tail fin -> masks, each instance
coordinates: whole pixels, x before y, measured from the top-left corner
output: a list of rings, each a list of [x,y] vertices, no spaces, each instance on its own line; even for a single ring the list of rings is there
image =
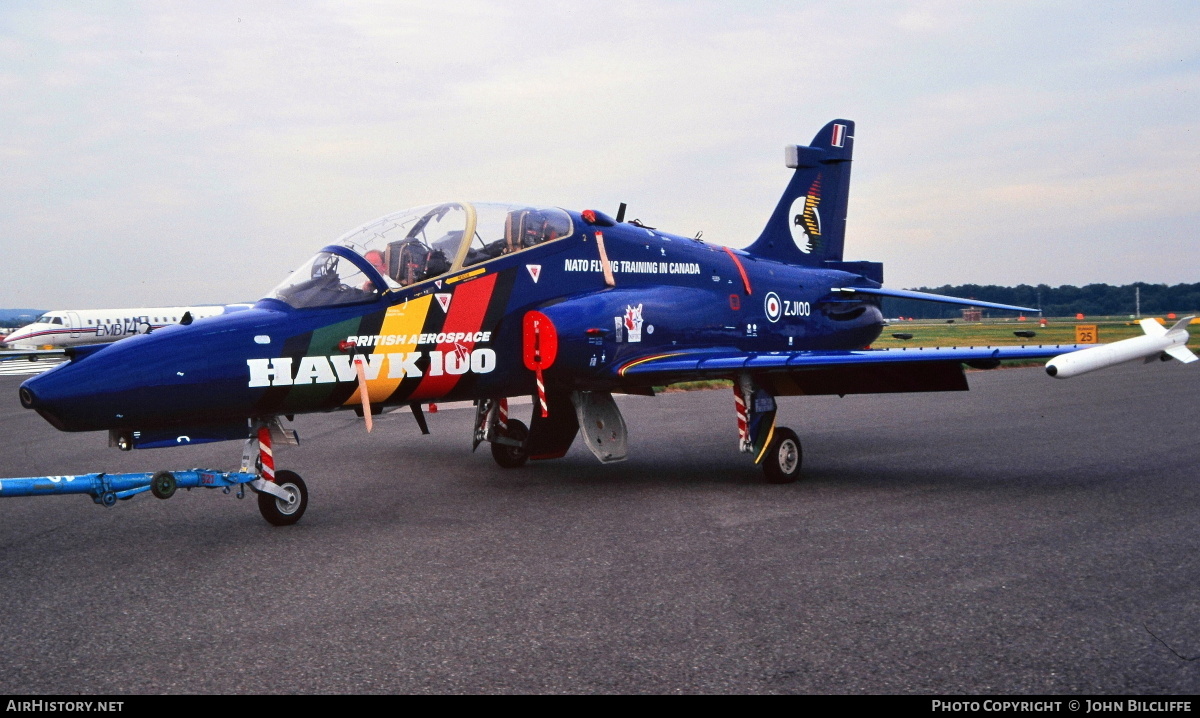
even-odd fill
[[[1139,323],[1143,330],[1144,334],[1151,336],[1165,336],[1169,331],[1154,318],[1144,318]],[[1172,329],[1177,329],[1180,325],[1177,323]]]
[[[1180,338],[1180,343],[1165,350],[1166,354],[1183,363],[1191,363],[1200,359],[1192,352],[1186,346],[1188,339],[1187,327],[1195,317],[1194,315],[1184,317],[1175,323],[1165,334],[1183,334]]]
[[[823,266],[826,261],[842,260],[847,206],[855,124],[851,121],[839,119],[829,123],[817,133],[810,146],[790,146],[786,148],[786,163],[795,173],[761,235],[745,251],[760,257],[805,266]]]

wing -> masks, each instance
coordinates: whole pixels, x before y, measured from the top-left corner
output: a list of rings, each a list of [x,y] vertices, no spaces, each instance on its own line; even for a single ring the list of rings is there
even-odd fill
[[[55,350],[6,350],[0,351],[0,375],[28,375],[37,374],[50,369],[64,361],[67,357],[66,351],[62,349]]]
[[[26,359],[30,361],[37,361],[43,358],[57,360],[68,359],[80,359],[110,346],[114,343],[106,343],[79,345],[53,349],[11,350],[0,350],[0,361],[8,361],[20,359]]]
[[[779,395],[853,394],[967,390],[963,365],[975,368],[994,368],[1005,360],[1028,360],[1049,358],[1082,348],[1078,345],[1042,345],[991,347],[915,348],[839,351],[743,352],[727,349],[690,350],[645,355],[614,366],[611,378],[629,386],[663,385],[675,382],[734,377],[745,371],[758,376],[769,375]]]
[[[4,350],[0,351],[0,361],[9,361],[23,359],[31,361],[36,361],[40,358],[45,357],[66,357],[66,349],[50,349],[48,350]]]
[[[844,287],[831,290],[835,297],[849,297],[855,294],[871,296],[911,299],[938,303],[949,304],[1032,313],[1039,313],[1041,309],[974,300],[909,290],[861,287]]]

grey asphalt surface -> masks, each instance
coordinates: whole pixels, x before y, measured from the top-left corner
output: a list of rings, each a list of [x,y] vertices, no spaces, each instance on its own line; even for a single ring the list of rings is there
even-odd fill
[[[1052,380],[1035,368],[971,373],[971,393],[782,399],[780,418],[804,440],[805,480],[772,487],[736,448],[734,413],[727,390],[620,399],[631,433],[631,459],[603,467],[578,442],[566,458],[513,471],[496,468],[485,448],[469,453],[469,409],[431,415],[432,436],[422,438],[408,413],[381,416],[371,437],[350,413],[297,417],[303,446],[278,450],[277,465],[300,472],[312,492],[308,513],[296,527],[272,528],[260,518],[254,500],[198,489],[161,502],[146,494],[106,510],[82,496],[0,499],[0,693],[458,692],[1013,693],[1196,693],[1200,688],[1200,450],[1197,443],[1200,370],[1174,364],[1119,368],[1066,381]],[[236,466],[241,448],[233,443],[127,453],[107,448],[102,434],[61,434],[16,402],[17,377],[0,377],[0,476]]]

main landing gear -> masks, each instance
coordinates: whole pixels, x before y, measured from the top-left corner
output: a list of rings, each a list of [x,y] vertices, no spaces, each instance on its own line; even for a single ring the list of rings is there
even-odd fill
[[[272,437],[289,444],[298,444],[295,432],[284,430],[276,418],[254,423],[255,435],[246,441],[240,472],[226,472],[198,469],[119,474],[97,473],[81,475],[0,479],[0,497],[49,495],[74,493],[90,495],[95,503],[108,507],[147,491],[159,499],[168,500],[181,488],[221,488],[226,494],[237,486],[237,498],[244,498],[246,486],[258,494],[258,506],[263,519],[276,526],[290,525],[299,521],[307,508],[308,492],[303,480],[292,471],[275,472],[272,449]]]
[[[518,468],[531,459],[559,458],[565,454],[578,433],[582,432],[585,443],[594,456],[604,464],[625,460],[627,453],[627,429],[618,407],[609,392],[575,392],[550,394],[545,402],[535,401],[532,428],[509,416],[507,399],[482,399],[477,403],[473,436],[473,451],[483,442],[490,442],[492,457],[502,468]],[[737,412],[740,451],[751,455],[755,464],[761,464],[767,483],[791,484],[801,477],[803,454],[801,441],[793,430],[775,424],[777,407],[773,394],[766,388],[757,386],[748,374],[737,377],[733,393]]]
[[[785,484],[794,482],[800,478],[803,452],[800,441],[794,431],[785,427],[776,427],[775,436],[768,446],[762,461],[763,471],[769,484]]]
[[[733,388],[739,435],[739,451],[753,455],[756,464],[761,464],[768,484],[791,484],[800,478],[803,454],[801,442],[795,432],[789,428],[776,426],[775,421],[777,407],[774,397],[762,387],[756,387],[750,376],[745,374],[738,376]]]
[[[478,402],[476,409],[475,428],[473,438],[473,450],[484,441],[490,442],[492,457],[501,468],[518,468],[524,465],[529,457],[527,449],[529,430],[523,422],[508,417],[508,403],[506,398],[498,399],[483,399]]]
[[[485,441],[491,442],[492,456],[500,467],[517,469],[529,460],[559,458],[566,454],[577,434],[582,432],[585,445],[602,464],[623,461],[627,455],[627,428],[612,395],[607,392],[572,391],[548,395],[544,401],[540,398],[535,403],[531,427],[508,416],[507,399],[484,399],[479,401],[476,412],[473,449]]]

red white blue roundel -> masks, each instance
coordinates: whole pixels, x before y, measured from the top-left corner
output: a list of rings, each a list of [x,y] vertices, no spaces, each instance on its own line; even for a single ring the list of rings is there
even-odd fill
[[[782,313],[782,304],[778,295],[774,292],[770,292],[765,296],[764,305],[765,312],[769,321],[773,323],[778,321]]]

